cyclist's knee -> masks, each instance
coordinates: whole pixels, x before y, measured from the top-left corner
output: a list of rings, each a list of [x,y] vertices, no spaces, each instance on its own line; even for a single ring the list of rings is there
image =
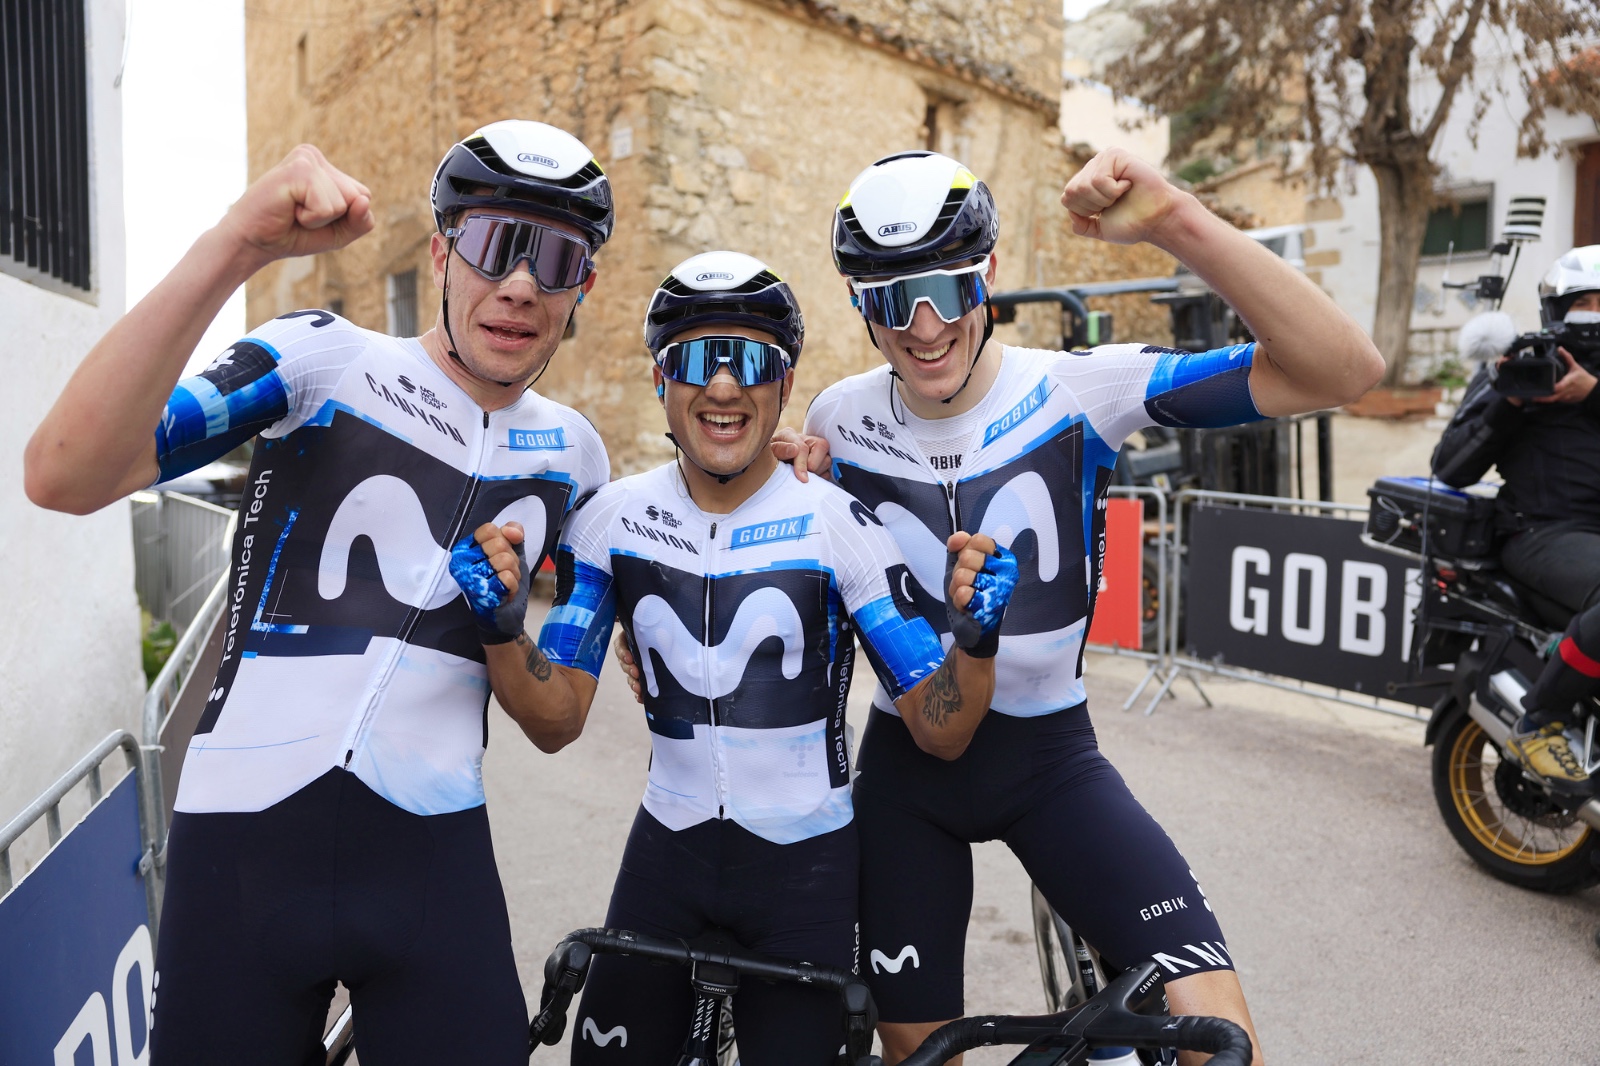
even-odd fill
[[[1218,969],[1169,981],[1165,987],[1170,1015],[1209,1015],[1224,1018],[1242,1027],[1250,1037],[1253,1048],[1252,1066],[1265,1066],[1262,1052],[1237,974],[1234,970]],[[1204,1060],[1193,1053],[1182,1053],[1179,1058],[1179,1066],[1194,1066]]]

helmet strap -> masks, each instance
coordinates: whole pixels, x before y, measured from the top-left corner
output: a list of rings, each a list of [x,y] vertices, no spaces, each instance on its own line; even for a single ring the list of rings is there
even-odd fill
[[[725,485],[732,480],[747,471],[754,461],[739,470],[726,474],[716,474],[706,469],[685,454],[674,434],[670,431],[665,434],[666,438],[674,444],[677,461],[680,467],[680,477],[681,475],[681,463],[687,457],[690,462],[708,476],[715,478],[719,484]],[[684,483],[687,489],[689,485],[688,479],[684,476]]]
[[[968,386],[972,375],[988,341],[992,334],[995,323],[995,318],[992,306],[986,298],[983,306],[986,318],[983,336],[969,365],[969,370],[960,387],[949,397],[940,402],[949,405]]]
[[[484,378],[471,369],[458,354],[450,323],[449,303],[449,279],[451,255],[447,253],[443,291],[441,301],[443,325],[447,340],[446,351],[450,358],[467,373],[482,380],[507,388],[517,385],[516,381],[507,382]],[[548,369],[554,358],[554,351],[539,372],[524,388],[531,389]],[[576,308],[576,303],[569,315],[569,320],[563,332],[571,327]],[[454,239],[451,239],[449,252],[453,252]]]

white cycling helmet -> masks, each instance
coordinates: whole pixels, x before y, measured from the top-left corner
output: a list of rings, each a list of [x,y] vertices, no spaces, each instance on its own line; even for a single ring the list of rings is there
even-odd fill
[[[1538,287],[1543,325],[1548,328],[1564,321],[1573,304],[1581,294],[1600,291],[1600,244],[1574,248],[1558,258],[1543,278]]]

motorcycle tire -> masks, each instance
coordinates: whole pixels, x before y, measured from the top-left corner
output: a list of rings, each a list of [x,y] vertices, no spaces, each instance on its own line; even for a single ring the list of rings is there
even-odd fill
[[[1433,791],[1445,824],[1460,847],[1492,876],[1521,888],[1554,893],[1570,892],[1600,883],[1600,834],[1552,804],[1509,763],[1503,763],[1498,749],[1465,709],[1458,708],[1440,731],[1434,745],[1432,764]]]

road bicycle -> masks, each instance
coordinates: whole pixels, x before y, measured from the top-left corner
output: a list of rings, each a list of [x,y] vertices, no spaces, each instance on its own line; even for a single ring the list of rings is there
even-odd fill
[[[546,962],[540,1012],[530,1028],[531,1048],[560,1041],[573,997],[580,991],[595,953],[630,954],[688,966],[695,995],[690,1032],[677,1066],[711,1066],[719,1061],[717,1020],[743,977],[797,982],[830,988],[839,993],[846,1020],[840,1066],[883,1066],[870,1051],[876,1011],[866,985],[857,975],[831,968],[767,957],[743,951],[725,934],[716,933],[691,941],[668,940],[619,930],[581,929],[564,938]],[[1190,1050],[1214,1054],[1210,1066],[1249,1066],[1252,1052],[1249,1037],[1240,1027],[1223,1019],[1197,1016],[1171,1017],[1165,1013],[1161,973],[1152,961],[1123,972],[1067,1010],[1041,1016],[982,1016],[956,1020],[935,1031],[901,1066],[939,1066],[954,1056],[981,1046],[1012,1044],[1027,1046],[1011,1066],[1085,1066],[1094,1048],[1129,1047],[1158,1052]]]

